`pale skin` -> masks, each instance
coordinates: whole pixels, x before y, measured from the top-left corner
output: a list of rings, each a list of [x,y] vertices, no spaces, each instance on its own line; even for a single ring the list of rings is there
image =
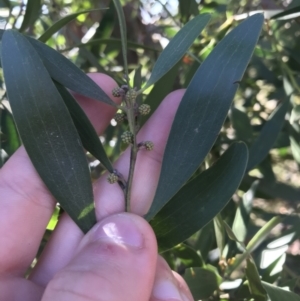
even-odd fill
[[[171,270],[163,259],[157,253],[157,245],[154,233],[149,225],[141,216],[145,214],[149,208],[157,185],[163,153],[174,116],[184,91],[180,90],[173,92],[166,97],[158,109],[139,132],[137,141],[152,140],[155,146],[154,150],[149,152],[144,150],[139,151],[135,172],[132,190],[131,213],[124,213],[124,194],[117,184],[109,184],[104,176],[94,183],[94,195],[98,222],[85,236],[66,213],[62,216],[37,264],[27,280],[23,277],[35,256],[56,202],[39,177],[31,163],[24,148],[20,147],[0,171],[0,301],[35,301],[39,300],[84,301],[193,301],[191,293],[181,276]],[[115,113],[115,108],[81,96],[76,97],[90,119],[99,135],[105,130]],[[94,74],[89,75],[109,95],[117,85],[113,79],[103,74]],[[128,174],[129,154],[127,149],[114,164],[116,169],[125,176]],[[112,97],[113,102],[119,103],[120,99]]]

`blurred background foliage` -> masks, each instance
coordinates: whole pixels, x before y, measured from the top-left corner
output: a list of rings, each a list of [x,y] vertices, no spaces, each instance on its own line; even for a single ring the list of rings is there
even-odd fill
[[[250,154],[248,169],[239,189],[232,199],[219,215],[186,242],[162,254],[171,266],[186,277],[192,289],[195,299],[222,300],[264,300],[257,289],[245,286],[245,275],[251,283],[251,262],[244,268],[243,245],[251,252],[262,280],[300,293],[300,222],[299,217],[300,183],[299,167],[300,161],[300,21],[300,0],[269,0],[245,1],[208,0],[199,2],[195,0],[127,0],[123,4],[128,32],[128,61],[131,85],[140,86],[150,76],[152,67],[161,51],[168,42],[189,19],[201,13],[208,12],[212,14],[212,20],[181,61],[177,64],[154,86],[146,90],[141,101],[150,104],[153,112],[167,94],[175,89],[186,88],[197,68],[218,42],[243,19],[254,12],[263,11],[266,19],[262,34],[244,77],[238,82],[240,86],[227,119],[217,140],[204,164],[199,169],[199,173],[213,164],[233,141],[243,141],[249,146]],[[53,35],[46,43],[70,59],[85,72],[103,72],[113,77],[120,85],[124,83],[119,24],[113,1],[57,0],[36,0],[18,1],[0,0],[0,29],[15,28],[37,39],[53,24],[67,15],[85,10],[90,11],[79,15]],[[5,94],[2,88],[0,108],[1,138],[0,142],[1,166],[21,144]],[[114,161],[123,149],[120,138],[125,126],[117,126],[113,119],[111,124],[100,138],[111,160]],[[88,154],[93,179],[97,179],[103,171],[100,163]],[[41,248],[41,251],[55,225],[59,212],[58,208],[48,226]],[[285,16],[277,19],[276,14],[287,11]],[[288,105],[280,106],[286,100]],[[2,74],[0,80],[3,87]]]

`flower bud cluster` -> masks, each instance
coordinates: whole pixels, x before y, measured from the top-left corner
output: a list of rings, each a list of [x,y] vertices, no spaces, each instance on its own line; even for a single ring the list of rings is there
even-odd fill
[[[126,117],[127,116],[123,113],[116,113],[114,117],[115,121],[118,123],[120,123],[124,121]]]
[[[118,176],[114,173],[110,173],[107,178],[107,181],[111,184],[113,184],[117,182],[118,180]]]
[[[123,142],[124,143],[129,144],[133,143],[133,134],[129,131],[125,131],[121,136],[121,138]]]
[[[132,103],[134,103],[136,99],[137,95],[137,91],[134,89],[130,89],[126,94],[125,98],[127,102]]]
[[[145,116],[143,115],[148,115],[150,113],[151,109],[149,105],[147,104],[143,104],[139,106],[138,110],[139,114]]]

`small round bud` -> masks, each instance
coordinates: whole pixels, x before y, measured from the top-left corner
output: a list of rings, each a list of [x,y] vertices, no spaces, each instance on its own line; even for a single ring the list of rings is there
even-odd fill
[[[147,104],[141,104],[143,105],[139,106],[138,110],[141,116],[142,115],[148,115],[150,113],[151,109],[149,105]]]
[[[114,173],[110,173],[108,177],[107,176],[107,181],[111,184],[113,184],[117,182],[118,180],[118,176]]]
[[[136,100],[137,95],[137,91],[133,89],[129,90],[126,94],[126,100],[132,103],[133,102]]]
[[[151,141],[145,141],[144,144],[145,149],[148,151],[150,151],[154,149],[154,143]]]
[[[114,88],[112,91],[112,95],[115,97],[120,97],[121,95],[121,93],[122,89],[118,87]]]
[[[127,144],[129,144],[133,143],[133,134],[131,132],[127,131],[125,131],[121,136],[122,141]]]
[[[116,113],[114,117],[115,121],[118,123],[119,123],[123,122],[125,118],[125,114],[123,113]]]

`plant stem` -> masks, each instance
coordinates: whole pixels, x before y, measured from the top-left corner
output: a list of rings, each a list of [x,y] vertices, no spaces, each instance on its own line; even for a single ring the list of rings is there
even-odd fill
[[[131,192],[133,178],[135,165],[137,156],[138,148],[136,140],[136,124],[135,119],[134,104],[132,103],[130,104],[126,104],[129,105],[127,112],[127,116],[130,130],[133,135],[133,143],[131,147],[130,160],[130,165],[128,177],[127,184],[125,192],[125,206],[126,212],[131,212],[130,208]]]

